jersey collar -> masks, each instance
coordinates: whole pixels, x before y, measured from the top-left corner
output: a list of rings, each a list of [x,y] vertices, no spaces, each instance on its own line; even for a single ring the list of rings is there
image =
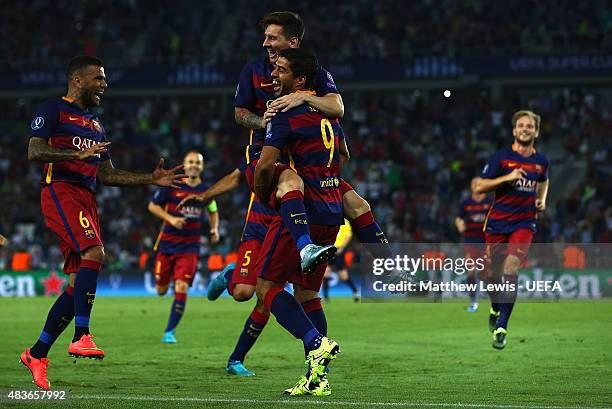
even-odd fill
[[[512,151],[518,153],[518,146],[515,141],[512,145]],[[529,156],[530,156],[536,153],[536,149],[533,147],[531,147],[531,151],[529,152]]]

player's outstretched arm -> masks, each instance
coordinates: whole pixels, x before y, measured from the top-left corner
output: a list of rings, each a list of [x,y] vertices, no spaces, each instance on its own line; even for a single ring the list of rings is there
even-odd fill
[[[272,146],[264,146],[262,150],[260,158],[255,169],[254,182],[254,192],[257,197],[262,203],[266,203],[273,189],[274,168],[280,154],[280,150]]]
[[[193,201],[206,202],[224,193],[234,190],[239,186],[242,176],[242,172],[238,169],[234,169],[232,172],[226,175],[204,192],[200,194],[191,194],[181,200],[177,206],[178,209]]]
[[[163,169],[164,159],[162,158],[156,168],[153,172],[144,174],[127,171],[115,168],[112,164],[111,160],[106,160],[101,163],[98,171],[98,175],[103,184],[109,186],[128,186],[153,184],[158,186],[179,188],[183,181],[185,174],[177,174],[177,172],[183,168],[182,164],[171,169]]]
[[[504,183],[511,182],[518,179],[523,179],[527,173],[524,169],[516,168],[510,173],[493,179],[481,178],[477,181],[476,190],[479,193],[486,193],[495,190],[499,186]]]
[[[546,208],[546,200],[549,187],[549,181],[548,179],[542,182],[538,182],[536,189],[536,198],[535,205],[538,211],[544,211]]]
[[[212,243],[218,243],[220,239],[219,232],[219,214],[216,208],[214,212],[209,209],[208,213],[209,217],[210,229],[210,238]]]
[[[111,142],[104,142],[96,144],[89,148],[84,150],[71,150],[55,148],[49,145],[45,139],[38,137],[31,137],[29,141],[27,156],[29,161],[55,162],[69,160],[82,160],[107,152],[107,147]]]
[[[284,112],[301,105],[305,103],[314,108],[323,115],[330,118],[342,118],[344,114],[344,105],[341,95],[336,93],[329,93],[321,97],[304,92],[295,92],[290,94],[282,96],[276,99],[270,104],[269,108]]]

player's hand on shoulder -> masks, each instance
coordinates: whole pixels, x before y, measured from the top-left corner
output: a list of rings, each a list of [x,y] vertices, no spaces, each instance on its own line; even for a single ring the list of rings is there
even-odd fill
[[[268,124],[276,114],[279,110],[269,107],[264,113],[263,117],[262,118],[262,128],[266,128]]]
[[[167,220],[166,220],[169,224],[175,228],[180,230],[184,227],[186,223],[186,219],[183,217],[168,216]]]
[[[78,151],[77,156],[79,160],[83,160],[93,156],[96,156],[102,153],[107,153],[107,147],[112,143],[107,141],[92,145],[90,148],[84,150]]]
[[[165,187],[169,187],[178,188],[185,183],[184,180],[187,176],[183,174],[178,174],[177,172],[183,169],[183,164],[170,169],[164,169],[164,160],[165,159],[161,158],[156,168],[152,173],[152,184],[159,186]]]
[[[541,199],[536,199],[535,202],[536,209],[541,212],[545,210],[546,208],[546,202]]]
[[[302,92],[295,92],[280,97],[276,99],[271,103],[269,107],[281,112],[286,112],[291,109],[299,106],[305,103],[306,94]]]
[[[507,179],[508,181],[512,181],[520,179],[522,179],[527,175],[526,171],[520,168],[515,168],[512,172],[507,175]]]

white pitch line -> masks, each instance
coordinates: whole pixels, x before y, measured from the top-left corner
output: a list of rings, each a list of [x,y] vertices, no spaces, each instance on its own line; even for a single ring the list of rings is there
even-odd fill
[[[288,399],[270,400],[262,399],[214,398],[184,397],[140,396],[136,395],[132,396],[110,395],[106,396],[94,395],[74,395],[69,398],[82,399],[117,400],[134,401],[182,402],[221,403],[241,403],[284,404],[307,405],[318,404],[323,405],[346,406],[398,407],[436,407],[459,408],[483,408],[508,409],[612,409],[608,407],[576,406],[534,405],[502,404],[458,403],[409,402],[369,402],[322,400],[304,399],[306,400]]]

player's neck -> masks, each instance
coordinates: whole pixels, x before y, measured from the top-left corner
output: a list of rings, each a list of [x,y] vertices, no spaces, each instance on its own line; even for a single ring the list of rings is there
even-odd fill
[[[535,153],[534,142],[528,145],[524,145],[519,143],[515,140],[514,144],[512,146],[513,151],[517,152],[519,154],[524,157],[528,157]]]
[[[187,179],[186,184],[191,187],[195,187],[201,184],[201,177],[199,176],[194,178],[190,177]]]
[[[65,97],[64,98],[68,101],[79,106],[82,110],[86,110],[87,107],[85,105],[81,99],[79,98],[78,91],[73,90],[69,89]]]

